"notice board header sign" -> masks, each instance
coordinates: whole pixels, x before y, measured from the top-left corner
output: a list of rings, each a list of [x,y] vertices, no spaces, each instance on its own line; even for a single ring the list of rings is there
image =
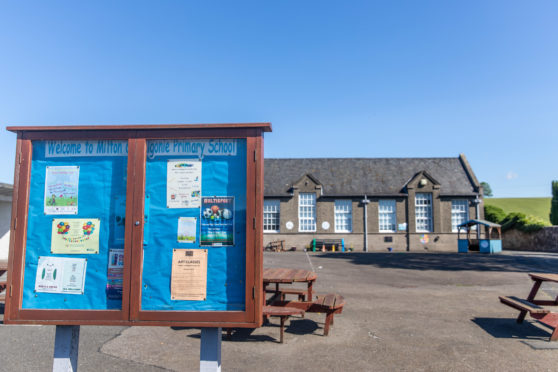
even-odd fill
[[[247,124],[19,127],[7,128],[18,133],[9,262],[8,288],[4,322],[14,324],[67,324],[256,327],[262,322],[263,166],[263,132],[272,130],[269,123]]]

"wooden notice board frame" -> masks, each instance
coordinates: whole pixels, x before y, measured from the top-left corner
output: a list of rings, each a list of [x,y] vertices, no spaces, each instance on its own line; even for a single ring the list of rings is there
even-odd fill
[[[26,126],[8,127],[7,130],[17,133],[17,139],[8,267],[7,290],[4,323],[9,324],[92,325],[134,325],[212,327],[239,327],[252,328],[261,326],[262,321],[263,221],[263,133],[271,131],[271,123],[240,123],[236,124],[198,124],[87,126]],[[243,311],[178,311],[142,310],[142,273],[143,253],[147,148],[147,141],[158,139],[205,139],[240,139],[246,142],[246,232],[244,294],[245,306]],[[122,291],[122,305],[120,310],[31,309],[22,307],[28,222],[33,141],[77,141],[82,140],[123,140],[128,142],[127,176],[126,189],[124,253],[124,269]]]

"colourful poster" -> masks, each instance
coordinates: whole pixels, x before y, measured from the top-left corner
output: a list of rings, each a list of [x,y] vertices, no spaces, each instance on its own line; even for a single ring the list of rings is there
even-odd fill
[[[79,166],[46,166],[44,205],[44,214],[48,215],[59,214],[78,214],[78,197],[79,175]]]
[[[100,219],[53,219],[52,222],[51,249],[51,253],[56,254],[99,254],[99,248]]]
[[[169,160],[167,164],[167,208],[200,208],[201,191],[202,162],[198,160]]]
[[[177,238],[178,243],[196,243],[197,222],[197,218],[193,217],[179,217],[178,221],[178,225]]]
[[[217,246],[234,245],[234,197],[202,197],[201,220],[201,234],[200,244],[203,246]]]
[[[122,300],[123,281],[124,259],[124,249],[109,249],[109,258],[107,274],[107,298],[114,300]]]
[[[41,256],[38,261],[35,285],[35,292],[54,293],[79,294],[84,294],[85,275],[87,263],[87,259],[79,258],[55,257],[45,256]]]

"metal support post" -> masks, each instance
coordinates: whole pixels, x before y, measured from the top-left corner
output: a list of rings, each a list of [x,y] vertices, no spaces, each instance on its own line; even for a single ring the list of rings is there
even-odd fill
[[[53,372],[77,372],[78,366],[78,356],[80,325],[57,325],[56,327],[53,363]]]
[[[200,358],[200,372],[221,372],[221,349],[222,329],[220,328],[201,328],[201,335]]]
[[[365,194],[363,201],[362,199],[361,202],[363,204],[364,212],[364,252],[368,252],[368,221],[367,210],[367,206],[370,202],[370,201]]]

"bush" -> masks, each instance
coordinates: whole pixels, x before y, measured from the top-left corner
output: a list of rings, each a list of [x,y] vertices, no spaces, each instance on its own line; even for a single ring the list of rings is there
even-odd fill
[[[503,209],[496,206],[490,205],[485,205],[484,207],[484,211],[485,219],[488,221],[500,224],[500,223],[506,216],[506,214]]]
[[[548,225],[540,218],[522,213],[513,212],[508,214],[500,223],[502,226],[502,231],[506,231],[512,229],[514,229],[525,232],[534,232],[539,230]]]

